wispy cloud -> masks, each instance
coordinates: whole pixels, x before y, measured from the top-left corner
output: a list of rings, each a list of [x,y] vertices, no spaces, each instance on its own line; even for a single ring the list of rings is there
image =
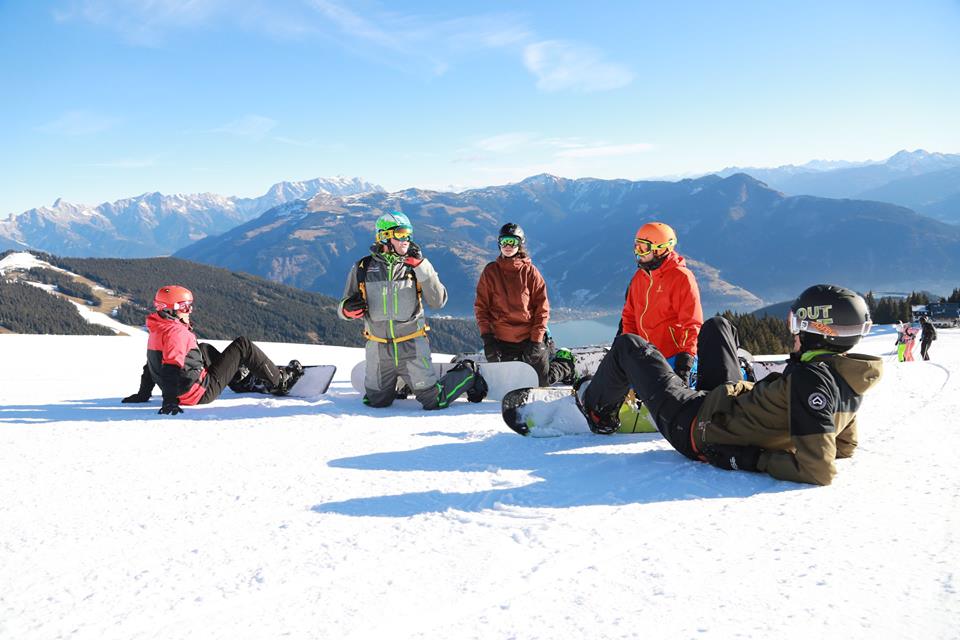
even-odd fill
[[[575,90],[585,92],[602,91],[620,88],[633,82],[634,75],[629,69],[622,65],[606,61],[601,53],[591,47],[569,42],[557,41],[543,41],[527,45],[524,50],[524,63],[527,69],[537,77],[537,87],[545,91]]]
[[[500,153],[505,152],[510,152],[527,146],[536,141],[537,137],[533,133],[519,132],[505,133],[482,139],[476,142],[475,147],[483,151]]]
[[[341,44],[358,54],[412,73],[418,73],[425,69],[431,75],[442,75],[448,72],[460,58],[485,50],[517,46],[531,39],[531,35],[513,14],[491,14],[443,19],[434,19],[413,15],[374,9],[363,13],[333,0],[310,0],[310,4],[328,26],[332,26],[340,37]]]
[[[309,21],[303,18],[310,13],[299,3],[283,3],[266,0],[249,0],[239,3],[228,0],[68,0],[65,7],[53,10],[53,18],[60,22],[81,21],[114,31],[130,44],[149,47],[161,46],[171,31],[199,29],[212,25],[233,24],[245,29],[282,37],[304,34],[310,31]]]
[[[607,60],[599,50],[582,43],[546,39],[528,27],[522,13],[502,12],[443,18],[391,11],[374,2],[361,4],[362,8],[339,0],[302,0],[298,2],[277,2],[269,0],[246,0],[240,3],[229,0],[67,0],[66,7],[54,11],[54,18],[62,22],[82,21],[115,31],[129,43],[144,46],[161,46],[172,32],[232,25],[248,31],[282,38],[314,36],[331,39],[355,54],[415,75],[439,76],[448,73],[463,59],[494,51],[505,52],[517,58],[535,77],[537,87],[545,91],[573,90],[587,92],[620,88],[633,81],[634,74],[624,65]]]
[[[612,144],[606,141],[588,140],[576,137],[546,137],[530,132],[508,132],[480,139],[473,143],[472,147],[460,151],[454,162],[481,161],[497,155],[506,155],[524,153],[559,159],[597,158],[633,155],[653,150],[655,146],[648,143],[626,143]]]
[[[116,169],[136,169],[147,168],[156,166],[158,158],[157,156],[143,158],[126,158],[109,161],[90,163],[82,165],[86,167]]]
[[[253,114],[248,114],[211,130],[214,133],[224,133],[235,136],[249,138],[257,140],[263,139],[267,134],[277,126],[277,121],[267,117]]]
[[[36,126],[37,130],[46,133],[73,136],[79,136],[95,134],[108,130],[118,123],[119,119],[114,117],[83,110],[67,111],[55,120]]]
[[[586,146],[582,147],[566,149],[558,152],[555,157],[562,158],[591,158],[633,155],[650,151],[654,149],[654,145],[646,143],[634,143],[629,144]]]

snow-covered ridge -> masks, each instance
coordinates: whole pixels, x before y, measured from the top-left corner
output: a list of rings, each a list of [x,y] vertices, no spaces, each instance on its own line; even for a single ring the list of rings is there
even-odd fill
[[[33,268],[43,268],[61,272],[74,278],[80,278],[77,274],[53,265],[28,252],[15,252],[0,260],[0,277],[15,271],[27,271]],[[121,323],[108,314],[93,310],[88,306],[67,298],[76,308],[81,317],[88,323],[107,327],[122,335],[137,335],[146,333],[144,327],[135,327]],[[30,282],[28,283],[40,287],[52,295],[57,295],[54,286]],[[94,289],[106,290],[97,285]]]
[[[172,254],[178,249],[210,235],[217,235],[256,217],[271,208],[289,202],[312,197],[319,193],[341,196],[381,191],[381,187],[361,179],[339,177],[321,178],[299,182],[283,182],[275,184],[264,195],[253,198],[226,196],[211,193],[163,195],[157,191],[94,206],[70,203],[59,197],[51,207],[39,207],[17,214],[12,214],[0,222],[0,245],[30,247],[60,255],[112,257],[152,257]]]

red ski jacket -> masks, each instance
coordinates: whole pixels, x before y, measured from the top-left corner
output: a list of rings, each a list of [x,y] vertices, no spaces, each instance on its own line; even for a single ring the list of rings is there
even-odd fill
[[[178,319],[163,317],[156,312],[146,317],[146,323],[149,333],[147,348],[147,362],[153,380],[161,389],[165,399],[176,396],[181,405],[197,405],[206,390],[207,371],[204,366],[196,338],[189,326]]]
[[[666,359],[682,351],[696,356],[698,334],[703,322],[703,316],[698,287],[693,273],[686,267],[684,258],[675,252],[670,252],[659,268],[649,271],[639,268],[631,280],[622,314],[622,332],[638,335],[653,344]]]

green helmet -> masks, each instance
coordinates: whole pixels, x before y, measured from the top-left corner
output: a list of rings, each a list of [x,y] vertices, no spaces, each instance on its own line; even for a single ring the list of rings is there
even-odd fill
[[[405,230],[408,236],[412,234],[413,230],[412,225],[408,217],[401,212],[393,211],[382,215],[377,219],[376,226],[376,241],[384,244],[388,243],[389,239],[393,237],[393,230],[398,229]]]

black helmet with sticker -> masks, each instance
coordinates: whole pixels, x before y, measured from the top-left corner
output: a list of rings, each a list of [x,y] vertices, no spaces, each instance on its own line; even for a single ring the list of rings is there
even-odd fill
[[[788,318],[791,333],[800,336],[803,350],[824,349],[839,352],[847,351],[858,343],[862,337],[868,334],[872,326],[872,322],[868,306],[863,297],[851,290],[835,285],[822,284],[809,287],[792,303]]]

